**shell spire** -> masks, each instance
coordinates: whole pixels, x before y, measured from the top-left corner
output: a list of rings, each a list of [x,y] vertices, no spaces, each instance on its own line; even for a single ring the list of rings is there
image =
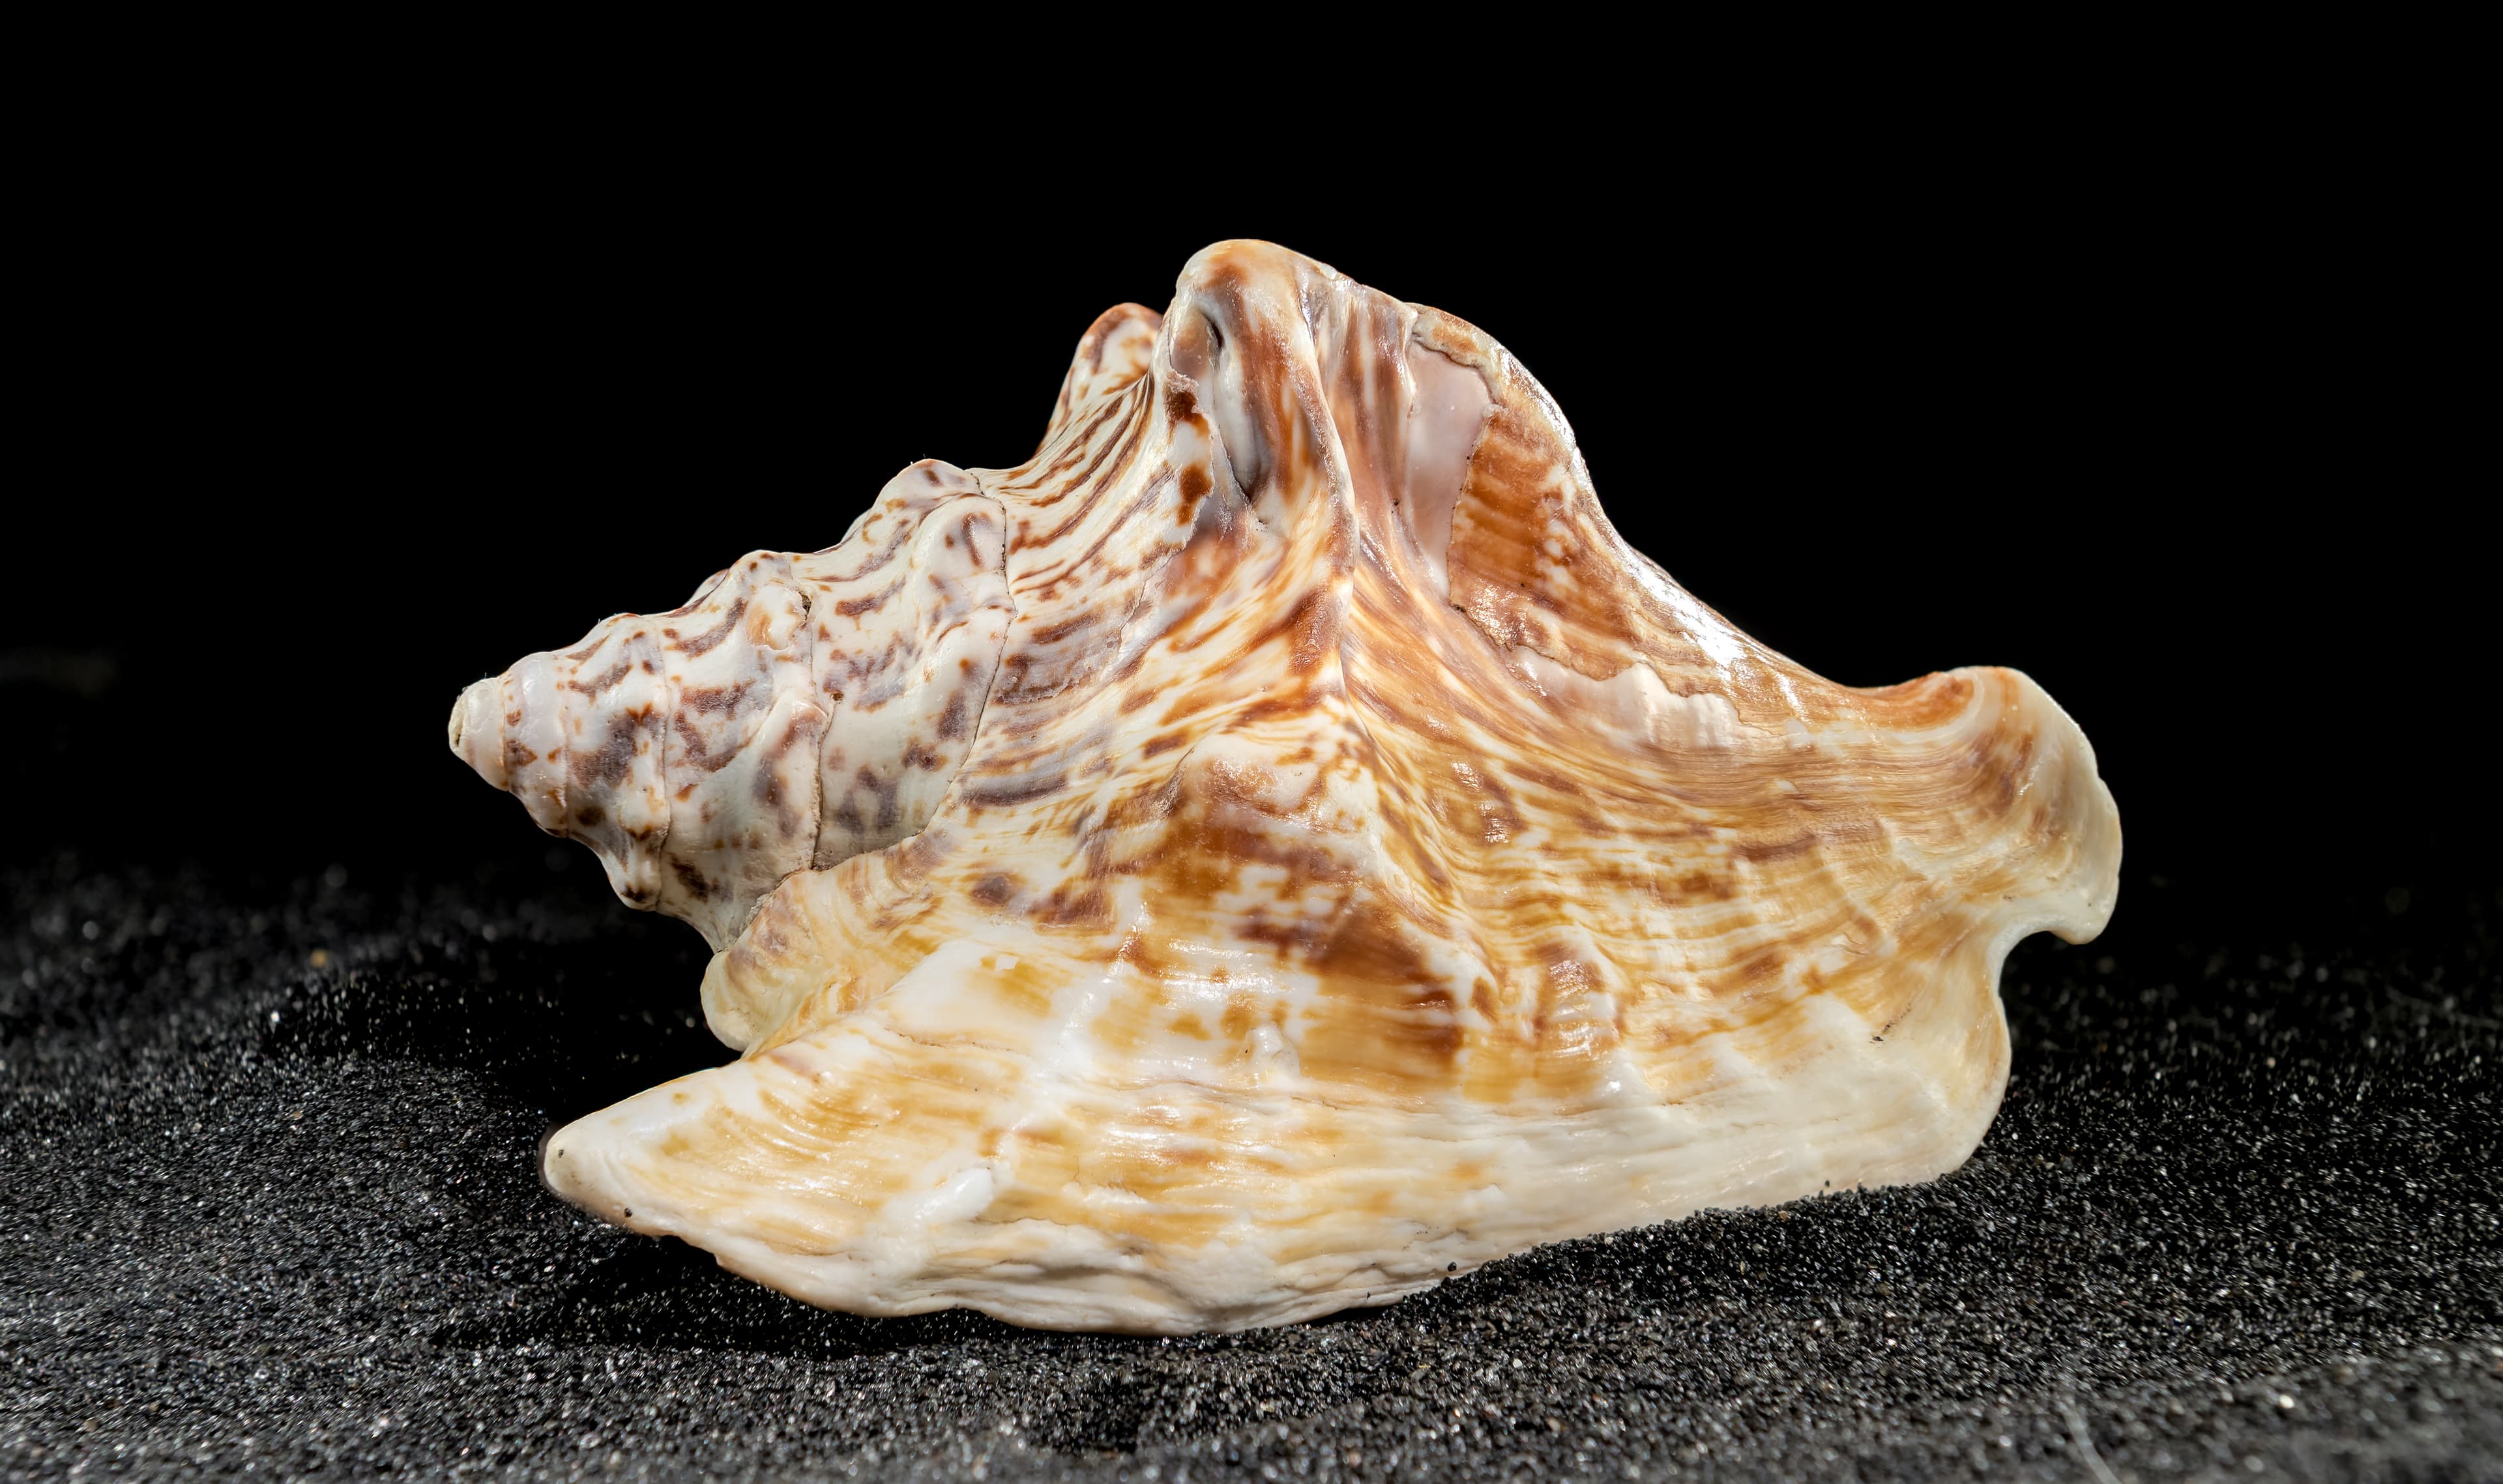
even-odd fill
[[[1037,454],[1015,469],[908,468],[840,544],[810,556],[750,555],[674,614],[613,617],[570,652],[534,656],[462,699],[454,750],[604,859],[621,896],[694,920],[718,949],[702,985],[708,1022],[742,1054],[565,1127],[545,1151],[552,1188],[610,1222],[705,1246],[729,1267],[815,1303],[876,1315],[971,1305],[1024,1325],[1175,1333],[1282,1323],[1396,1297],[1534,1243],[1842,1187],[1924,1180],[1961,1164],[1995,1116],[2010,1058],[1996,979],[2008,948],[2034,930],[2091,939],[2113,909],[2120,829],[2085,737],[2035,683],[2011,670],[1963,669],[1874,691],[1835,686],[1740,634],[1625,543],[1603,514],[1560,412],[1502,347],[1459,320],[1389,298],[1274,245],[1234,241],[1194,257],[1166,314],[1122,305],[1086,332]]]
[[[996,668],[1009,611],[1003,569],[1001,509],[957,469],[926,463],[900,473],[841,544],[808,556],[754,552],[708,581],[689,604],[661,615],[616,614],[567,651],[536,654],[463,692],[450,718],[450,746],[485,777],[521,798],[542,830],[591,846],[624,902],[688,919],[717,950],[738,938],[762,896],[791,875],[891,845],[920,830],[963,757]]]

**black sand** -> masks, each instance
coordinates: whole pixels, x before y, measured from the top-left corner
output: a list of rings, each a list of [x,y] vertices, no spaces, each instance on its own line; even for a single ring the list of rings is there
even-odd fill
[[[108,1474],[1114,1478],[2503,1478],[2503,1194],[2497,1147],[2496,902],[2483,893],[2374,907],[2297,945],[2201,938],[2201,914],[2134,881],[2110,938],[2078,949],[2037,938],[2008,966],[2017,1068],[2000,1120],[1969,1167],[1927,1188],[1846,1194],[1536,1251],[1398,1306],[1245,1337],[1158,1341],[1021,1331],[967,1313],[882,1324],[813,1311],[720,1272],[703,1253],[591,1225],[539,1189],[534,1148],[550,1123],[724,1053],[693,1019],[702,950],[691,931],[600,905],[587,858],[562,876],[406,885],[331,878],[265,885],[85,870],[69,859],[8,878],[0,995],[0,1471],[13,1478]]]

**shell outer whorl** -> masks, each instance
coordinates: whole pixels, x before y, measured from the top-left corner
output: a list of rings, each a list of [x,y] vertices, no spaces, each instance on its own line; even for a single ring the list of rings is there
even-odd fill
[[[1022,1324],[1176,1333],[1286,1322],[1400,1294],[1532,1243],[1844,1186],[1926,1179],[1961,1163],[1994,1115],[2009,1063],[1997,971],[2026,932],[2091,938],[2112,911],[2119,823],[2085,739],[2040,688],[2010,670],[1962,670],[1874,691],[1837,687],[1740,634],[1625,543],[1603,514],[1560,411],[1499,345],[1457,318],[1398,302],[1267,243],[1221,243],[1192,259],[1165,314],[1120,305],[1084,334],[1035,456],[1010,470],[908,467],[840,543],[815,555],[750,554],[674,614],[611,618],[571,651],[533,656],[462,697],[452,745],[550,829],[590,844],[628,901],[687,916],[718,949],[702,987],[709,1022],[745,1055],[580,1120],[549,1141],[551,1186],[606,1220],[704,1245],[728,1266],[816,1303],[880,1315],[970,1304]]]

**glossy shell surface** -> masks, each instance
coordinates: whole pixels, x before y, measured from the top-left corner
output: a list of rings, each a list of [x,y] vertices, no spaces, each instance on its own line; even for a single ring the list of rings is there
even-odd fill
[[[1954,1169],[1989,1125],[2009,1071],[1997,971],[2024,934],[2092,938],[2113,908],[2119,823],[2083,735],[2036,684],[2012,670],[1962,669],[1873,691],[1837,687],[1738,633],[1622,539],[1603,515],[1560,409],[1492,338],[1266,243],[1224,243],[1189,262],[1168,312],[1116,307],[1086,331],[1035,458],[1011,470],[908,467],[834,548],[744,557],[676,613],[610,618],[572,650],[531,657],[455,707],[454,750],[602,858],[621,896],[691,919],[717,948],[701,991],[710,1025],[742,1055],[574,1122],[547,1142],[551,1186],[604,1220],[704,1246],[729,1267],[819,1305],[887,1316],[967,1304],[1024,1325],[1165,1332],[1240,1329],[1386,1301],[1538,1242]]]

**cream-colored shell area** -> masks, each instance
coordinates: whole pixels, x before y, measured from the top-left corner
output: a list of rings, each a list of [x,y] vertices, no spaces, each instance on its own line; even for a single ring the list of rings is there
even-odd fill
[[[898,555],[955,510],[997,521],[932,607],[964,617],[892,625],[915,654],[959,632],[992,645],[976,727],[909,838],[874,827],[873,779],[942,772],[896,768],[883,731],[815,771],[860,823],[819,824],[809,861],[765,830],[763,867],[734,866],[705,835],[706,880],[730,892],[792,864],[705,974],[704,1009],[742,1059],[662,1086],[559,1131],[544,1156],[552,1187],[607,1221],[703,1245],[729,1267],[814,1303],[881,1316],[969,1304],[1022,1325],[1163,1332],[1243,1329],[1387,1301],[1531,1244],[1834,1188],[1917,1181],[1958,1166],[1993,1119],[2009,1068],[1996,976],[2009,947],[2037,929],[2088,939],[2110,914],[2121,843],[2086,739],[2039,687],[2011,670],[1966,669],[1873,692],[1834,686],[1737,633],[1623,541],[1602,514],[1562,416],[1516,362],[1485,334],[1264,243],[1222,243],[1191,260],[1166,316],[1124,305],[1090,329],[1035,458],[1012,470],[908,469],[847,541],[815,559],[752,557],[738,569],[754,693],[734,715],[760,736],[819,726],[824,756],[864,721],[794,684],[824,720],[805,724],[773,665],[825,665],[827,596],[807,574],[922,570]],[[806,597],[817,657],[791,659],[774,585]]]

